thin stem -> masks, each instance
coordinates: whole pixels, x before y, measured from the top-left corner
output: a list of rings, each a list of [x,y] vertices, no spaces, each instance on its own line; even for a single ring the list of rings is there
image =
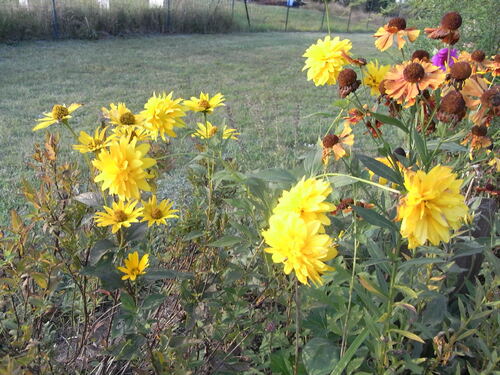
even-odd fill
[[[328,1],[326,0],[324,0],[325,8],[326,17],[327,25],[328,35],[331,36],[331,32],[330,21],[329,12]]]
[[[300,322],[301,318],[300,313],[300,298],[299,291],[298,280],[295,276],[294,289],[295,287],[295,302],[296,306],[295,327],[295,340],[296,338],[295,347],[295,356],[294,375],[298,375],[299,356],[300,334]]]
[[[391,188],[365,179],[360,178],[345,174],[337,173],[327,173],[317,176],[318,178],[327,177],[336,177],[334,176],[343,177],[347,177],[360,182],[375,186],[383,190],[384,190],[397,194],[401,194],[400,191]]]

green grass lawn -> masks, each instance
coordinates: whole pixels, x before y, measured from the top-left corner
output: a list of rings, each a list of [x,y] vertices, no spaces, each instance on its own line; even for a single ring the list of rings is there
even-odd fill
[[[337,98],[336,87],[315,87],[313,83],[307,81],[305,72],[301,72],[304,60],[301,56],[307,47],[324,34],[314,33],[252,33],[248,34],[155,36],[92,41],[28,42],[13,46],[0,45],[0,160],[0,210],[5,216],[8,210],[20,204],[18,183],[22,177],[33,177],[26,164],[34,143],[43,141],[43,132],[32,132],[36,119],[55,104],[78,102],[86,104],[75,113],[73,125],[77,130],[92,130],[98,123],[99,109],[113,102],[124,101],[133,111],[139,111],[153,92],[174,91],[175,96],[189,97],[202,91],[211,93],[222,92],[227,98],[227,105],[214,116],[215,125],[225,118],[230,126],[238,129],[242,134],[235,147],[241,163],[247,168],[274,167],[293,164],[297,157],[317,140],[318,135],[328,127],[329,119],[305,118],[308,114],[327,110],[336,111],[330,104]],[[353,50],[368,58],[376,56],[372,38],[367,34],[340,35],[353,41]],[[181,182],[183,160],[178,159],[175,166],[163,183],[164,190]],[[172,141],[174,152],[193,149],[191,138]],[[70,136],[62,129],[64,137],[70,141]],[[192,118],[189,123],[195,125]]]

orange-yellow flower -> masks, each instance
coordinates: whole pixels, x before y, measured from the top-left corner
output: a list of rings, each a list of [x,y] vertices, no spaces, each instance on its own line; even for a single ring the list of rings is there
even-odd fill
[[[220,106],[226,105],[223,103],[225,100],[224,96],[220,93],[218,93],[211,98],[208,93],[206,94],[201,91],[200,97],[193,97],[189,100],[185,100],[183,104],[190,110],[196,112],[200,112],[210,114],[214,111],[214,109]]]
[[[380,51],[384,51],[390,48],[393,44],[394,35],[397,40],[398,49],[402,49],[406,42],[404,37],[407,37],[410,42],[414,42],[418,37],[421,31],[414,28],[406,28],[406,19],[399,17],[390,20],[389,23],[379,28],[373,36],[376,38],[375,45]]]
[[[397,65],[387,73],[384,80],[385,94],[396,101],[399,105],[405,103],[405,107],[409,107],[415,104],[417,95],[425,89],[436,89],[442,84],[446,76],[439,68],[425,61],[407,61],[400,65]]]
[[[139,221],[138,217],[142,214],[143,209],[134,207],[139,203],[136,201],[121,201],[117,202],[113,202],[111,207],[104,206],[105,212],[96,212],[95,219],[98,227],[112,226],[112,233],[116,233],[121,227],[130,227],[131,224]]]
[[[133,114],[127,107],[124,103],[119,103],[116,105],[113,103],[110,104],[110,109],[103,107],[102,112],[104,117],[109,120],[110,123],[116,125],[120,127],[123,126],[142,126],[143,120],[141,116],[137,114]]]
[[[137,250],[136,252],[128,254],[128,258],[124,260],[125,267],[117,267],[117,269],[126,274],[122,278],[122,280],[130,279],[132,281],[136,280],[137,276],[145,274],[145,270],[149,265],[149,254],[144,254],[139,262],[139,256]]]
[[[349,123],[345,122],[343,130],[340,135],[330,134],[324,137],[322,141],[323,147],[323,153],[322,158],[324,163],[327,164],[329,159],[329,156],[333,153],[335,160],[338,160],[343,157],[347,155],[345,148],[347,146],[351,147],[354,143],[354,134],[352,134],[352,130]]]
[[[73,112],[77,109],[83,105],[81,104],[73,103],[68,107],[61,105],[54,105],[50,112],[43,113],[44,117],[38,120],[39,123],[32,130],[35,131],[46,128],[51,125],[55,123],[60,123],[66,121],[72,117],[71,114]]]
[[[162,224],[166,225],[166,220],[172,218],[178,218],[178,215],[174,214],[179,210],[172,209],[173,203],[168,200],[162,200],[158,205],[157,199],[154,194],[148,201],[142,201],[143,206],[144,208],[143,213],[143,217],[142,221],[148,223],[148,227],[150,227],[154,224],[158,225]]]

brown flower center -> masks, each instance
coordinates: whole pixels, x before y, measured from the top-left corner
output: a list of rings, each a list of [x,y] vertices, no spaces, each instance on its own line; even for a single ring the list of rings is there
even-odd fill
[[[466,62],[458,62],[451,66],[450,70],[450,74],[453,79],[457,80],[462,81],[470,77],[472,70],[470,64]]]
[[[456,30],[460,27],[462,23],[462,19],[461,15],[457,12],[450,12],[446,14],[442,18],[441,22],[441,26],[446,29],[451,30]]]
[[[128,220],[128,216],[125,212],[121,210],[116,210],[118,211],[115,211],[114,215],[117,222],[124,222]]]
[[[481,96],[480,100],[482,105],[484,105],[488,107],[496,107],[500,105],[500,86],[498,85],[485,91]]]
[[[495,55],[494,60],[496,63],[500,63],[500,54],[496,54],[498,55]]]
[[[53,118],[59,120],[57,121],[61,121],[64,117],[69,115],[69,111],[68,110],[65,106],[59,105],[54,105],[51,113]]]
[[[322,141],[324,147],[326,148],[330,148],[332,147],[339,142],[339,138],[337,135],[331,134],[329,134],[325,136]]]
[[[471,55],[472,60],[478,62],[483,62],[486,56],[484,51],[480,50],[475,50]]]
[[[452,114],[460,114],[464,111],[465,107],[465,102],[463,98],[462,94],[457,91],[451,91],[443,97],[440,107],[440,111]]]
[[[156,220],[161,219],[163,216],[162,210],[157,207],[155,207],[151,212],[151,217]]]
[[[398,29],[398,30],[402,30],[406,29],[406,21],[405,19],[400,17],[396,17],[391,19],[388,24],[389,27],[394,27]]]
[[[424,50],[416,50],[412,55],[412,60],[415,59],[421,60],[428,61],[430,60],[430,56],[428,52]]]
[[[418,63],[411,63],[403,70],[403,75],[406,81],[413,83],[416,83],[420,81],[425,75],[425,71],[423,67]]]
[[[487,127],[485,126],[473,126],[471,130],[471,132],[474,136],[483,137],[487,135]]]
[[[202,109],[206,111],[206,110],[210,108],[210,103],[206,100],[200,100],[199,105]]]
[[[131,125],[135,124],[135,117],[131,112],[127,112],[123,114],[120,117],[119,121],[124,125]]]
[[[341,71],[338,77],[338,82],[340,87],[344,87],[353,85],[356,81],[357,79],[357,75],[355,71],[351,69],[348,68]]]

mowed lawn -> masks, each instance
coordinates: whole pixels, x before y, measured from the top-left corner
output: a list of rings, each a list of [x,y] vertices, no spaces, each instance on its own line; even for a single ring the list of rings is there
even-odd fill
[[[211,93],[221,92],[227,97],[226,106],[212,118],[215,125],[226,119],[227,123],[241,132],[240,140],[234,146],[235,154],[244,168],[290,166],[327,128],[331,120],[307,115],[320,111],[337,111],[331,104],[337,97],[337,87],[315,87],[301,70],[304,63],[302,55],[308,46],[325,34],[313,33],[246,33],[221,35],[179,35],[134,37],[92,41],[27,42],[14,46],[0,45],[0,211],[4,216],[21,202],[19,183],[22,177],[33,179],[33,173],[27,166],[35,142],[43,142],[43,131],[32,132],[36,119],[55,104],[78,102],[85,105],[74,114],[73,127],[77,130],[92,131],[99,123],[100,108],[112,102],[125,102],[133,111],[139,111],[153,92],[174,92],[174,96],[187,98],[203,91]],[[354,53],[368,59],[377,55],[370,34],[348,34],[339,36],[352,40]],[[165,180],[163,188],[168,190],[172,181],[182,185],[183,159],[177,159],[176,164]],[[178,152],[193,149],[191,137],[172,140],[172,152]],[[72,139],[62,127],[61,132],[68,148]],[[190,116],[188,122],[194,127],[195,118]],[[73,158],[80,157],[76,152],[70,151]]]

